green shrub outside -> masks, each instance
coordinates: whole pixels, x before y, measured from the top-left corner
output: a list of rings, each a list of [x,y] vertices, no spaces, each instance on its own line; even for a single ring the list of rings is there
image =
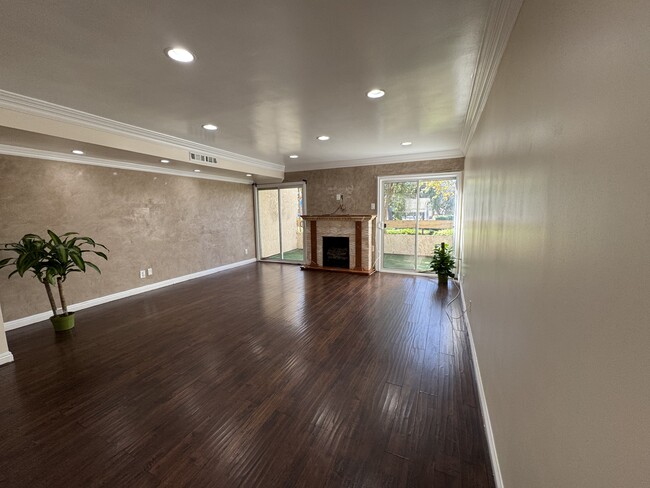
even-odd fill
[[[443,229],[439,230],[431,229],[420,229],[419,235],[445,236],[453,236],[453,229]],[[386,229],[384,233],[391,235],[415,235],[415,228],[405,228],[403,229]]]

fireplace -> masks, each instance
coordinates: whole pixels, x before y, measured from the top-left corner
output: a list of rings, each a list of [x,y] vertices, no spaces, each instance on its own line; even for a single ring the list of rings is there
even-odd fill
[[[374,251],[373,240],[375,215],[328,215],[302,215],[303,220],[307,223],[305,227],[305,265],[300,268],[306,270],[313,270],[354,273],[369,276],[375,272],[374,265]],[[336,247],[336,251],[331,250]]]
[[[349,269],[350,265],[349,237],[343,237],[323,236],[322,239],[323,267],[331,267]]]

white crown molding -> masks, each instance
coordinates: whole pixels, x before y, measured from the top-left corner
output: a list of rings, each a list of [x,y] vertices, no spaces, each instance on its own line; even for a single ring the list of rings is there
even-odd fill
[[[113,168],[119,169],[185,177],[213,180],[242,184],[252,184],[254,180],[250,179],[223,176],[206,173],[196,173],[190,170],[184,171],[168,167],[163,167],[153,166],[137,163],[106,159],[87,156],[79,156],[71,154],[14,146],[0,144],[0,155],[7,155],[70,163]]]
[[[493,0],[487,18],[475,71],[472,89],[464,126],[461,138],[461,150],[466,154],[486,103],[511,32],[518,16],[523,0]]]
[[[461,150],[450,150],[411,154],[404,154],[362,159],[315,163],[303,162],[295,163],[291,163],[284,168],[286,173],[292,172],[340,168],[390,164],[434,160],[461,158],[465,156]]]
[[[284,171],[284,165],[270,162],[250,157],[172,136],[109,119],[66,107],[0,89],[0,108],[6,109],[58,121],[75,124],[81,127],[103,131],[121,136],[126,136],[145,141],[164,144],[178,149],[205,154],[261,168]]]
[[[68,306],[69,311],[78,311],[124,298],[144,293],[190,280],[206,276],[250,264],[257,261],[253,258],[224,265],[214,268],[166,280],[100,297],[89,300]],[[52,316],[52,312],[48,311],[6,322],[4,325],[6,331],[12,330],[36,323],[44,321]]]

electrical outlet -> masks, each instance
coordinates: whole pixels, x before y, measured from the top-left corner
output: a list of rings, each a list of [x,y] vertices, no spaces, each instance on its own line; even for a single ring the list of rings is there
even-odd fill
[[[144,270],[140,270],[140,278],[142,279],[146,278],[146,271]]]
[[[150,266],[147,270],[147,274],[148,276],[152,276],[153,274],[153,270]]]
[[[374,202],[370,204],[370,206],[371,210],[375,210],[376,209],[376,205]]]
[[[249,249],[245,248],[245,255],[248,255],[248,250]]]
[[[336,200],[338,201],[342,200],[343,195],[341,194],[336,194]]]

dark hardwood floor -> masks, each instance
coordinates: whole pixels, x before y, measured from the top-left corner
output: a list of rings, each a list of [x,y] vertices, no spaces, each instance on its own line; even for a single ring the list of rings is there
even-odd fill
[[[450,322],[443,309],[456,290],[439,289],[433,279],[381,273],[368,277],[337,273],[303,272],[296,266],[265,263],[251,265],[78,312],[77,327],[71,335],[55,335],[47,322],[7,333],[16,362],[0,368],[0,485],[14,487],[146,487],[150,486],[195,487],[493,487],[493,482],[472,371],[468,336],[461,321]]]

